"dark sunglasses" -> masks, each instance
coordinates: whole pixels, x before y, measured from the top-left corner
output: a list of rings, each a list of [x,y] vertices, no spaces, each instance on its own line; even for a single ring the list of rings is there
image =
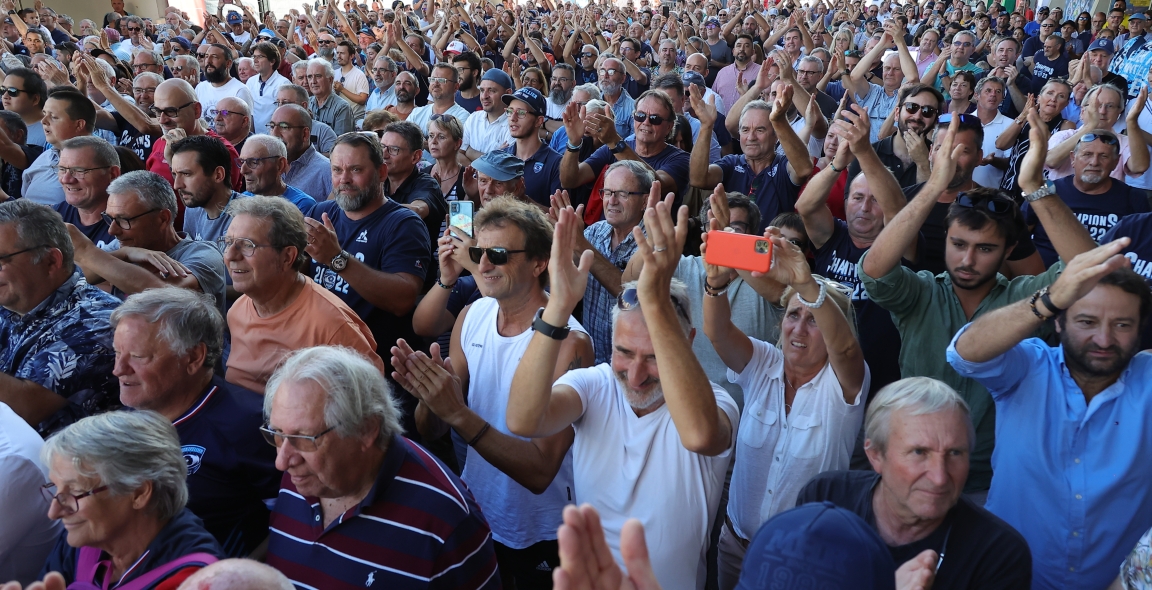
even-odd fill
[[[1108,145],[1118,145],[1119,143],[1118,139],[1114,136],[1110,135],[1089,133],[1081,137],[1080,143],[1089,143],[1098,140]]]
[[[920,111],[924,117],[931,118],[936,117],[939,113],[939,109],[936,107],[922,105],[915,103],[907,102],[903,104],[904,111],[910,114],[915,114]]]
[[[0,93],[7,94],[12,97],[16,97],[22,92],[27,92],[27,91],[13,87],[8,87],[0,86]]]
[[[1016,204],[1011,200],[997,197],[974,197],[962,192],[957,197],[955,202],[957,206],[972,209],[983,209],[998,215],[1004,215],[1010,213]]]
[[[858,50],[848,50],[844,52],[845,57],[859,58],[863,58],[863,53]]]
[[[494,265],[500,266],[508,263],[510,254],[525,253],[527,250],[510,250],[500,247],[489,248],[469,247],[469,256],[473,263],[479,264],[483,256],[487,255],[489,262]]]
[[[637,288],[630,288],[621,292],[617,299],[617,305],[621,311],[628,311],[640,308],[640,302]],[[671,297],[672,301],[677,312],[680,316],[690,323],[691,317],[688,311],[676,297]]]
[[[660,115],[644,113],[645,112],[636,111],[633,116],[634,120],[639,123],[643,123],[647,120],[651,125],[660,125],[669,119]]]

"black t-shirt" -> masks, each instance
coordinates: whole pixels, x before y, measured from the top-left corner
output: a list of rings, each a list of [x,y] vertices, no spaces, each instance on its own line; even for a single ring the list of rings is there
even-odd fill
[[[933,590],[977,589],[981,590],[1010,589],[1014,590],[1030,588],[1032,575],[1032,559],[1028,545],[1023,536],[1001,519],[962,496],[939,527],[925,538],[909,544],[889,548],[897,567],[927,549],[945,554],[933,584]],[[873,493],[880,481],[880,474],[868,471],[833,471],[819,474],[798,493],[797,506],[812,502],[829,501],[860,516],[873,528],[877,528],[873,504]]]
[[[1122,237],[1129,237],[1132,241],[1123,252],[1125,257],[1129,259],[1132,270],[1143,277],[1152,287],[1152,213],[1138,213],[1127,216],[1120,220],[1098,240],[1100,244],[1106,244]],[[1141,349],[1147,349],[1152,348],[1152,322],[1147,322],[1144,327],[1142,336]]]
[[[111,113],[117,124],[117,136],[119,145],[129,148],[139,156],[143,161],[147,161],[150,155],[154,141],[159,138],[141,132],[132,125],[118,112]],[[237,145],[237,154],[241,150]]]
[[[1073,175],[1055,180],[1056,192],[1089,232],[1093,240],[1099,242],[1108,231],[1122,218],[1131,214],[1151,211],[1145,190],[1135,188],[1113,178],[1109,190],[1100,194],[1086,194],[1075,187]],[[1057,263],[1058,257],[1049,237],[1032,208],[1026,203],[1023,208],[1026,223],[1034,228],[1032,239],[1047,267]]]
[[[1129,91],[1129,87],[1127,79],[1113,72],[1109,71],[1102,77],[1101,84],[1110,84],[1120,88],[1126,98]]]

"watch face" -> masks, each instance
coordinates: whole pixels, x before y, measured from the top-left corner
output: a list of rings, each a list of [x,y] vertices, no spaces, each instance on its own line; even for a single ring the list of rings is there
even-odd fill
[[[334,257],[330,265],[333,270],[337,271],[341,271],[345,269],[349,260],[342,252],[341,254]]]

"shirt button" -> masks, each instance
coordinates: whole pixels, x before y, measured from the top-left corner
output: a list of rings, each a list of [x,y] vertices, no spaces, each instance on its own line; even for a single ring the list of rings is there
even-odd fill
[[[1078,464],[1082,461],[1079,458],[1075,458],[1074,461],[1077,465]]]
[[[1080,494],[1076,494],[1075,497],[1075,499],[1079,500],[1082,499],[1082,495]]]
[[[1077,531],[1073,531],[1072,534],[1073,537],[1078,537],[1078,533]]]
[[[1069,567],[1069,571],[1072,572],[1076,571],[1075,570],[1075,568],[1073,567]]]
[[[772,494],[773,492],[770,488],[768,491],[769,494]]]
[[[315,521],[319,522],[321,518],[320,515],[316,515],[315,517]]]

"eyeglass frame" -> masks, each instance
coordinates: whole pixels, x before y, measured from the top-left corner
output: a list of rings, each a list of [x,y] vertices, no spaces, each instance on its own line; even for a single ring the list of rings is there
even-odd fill
[[[627,196],[621,199],[623,200],[635,196],[643,196],[649,193],[634,191],[620,191],[602,188],[599,191],[599,196],[605,201],[611,198],[616,198],[623,194]]]
[[[245,253],[246,246],[242,245],[240,247],[241,256],[249,258],[255,255],[257,249],[262,247],[273,248],[278,248],[274,245],[265,245],[257,244],[252,240],[248,238],[231,238],[231,244],[228,243],[229,236],[218,236],[214,242],[218,251],[222,254],[226,253],[229,248],[236,245],[242,241],[248,242],[251,246],[252,253]]]
[[[39,245],[4,255],[0,255],[0,271],[8,264],[10,259],[20,254],[29,252],[43,248],[49,248],[52,246],[46,245]]]
[[[638,288],[634,287],[628,289],[622,290],[616,299],[616,306],[622,311],[627,311],[638,310],[640,307]],[[670,298],[676,311],[685,321],[691,323],[691,315],[681,302],[674,296]]]
[[[1013,201],[1007,198],[995,197],[974,198],[966,192],[961,192],[957,196],[954,202],[959,207],[977,210],[984,210],[996,215],[1009,215],[1015,205]],[[998,211],[994,204],[1001,205],[1005,208],[1001,211]]]
[[[475,246],[470,246],[468,250],[469,257],[474,264],[479,264],[485,255],[487,255],[489,262],[495,266],[503,266],[509,262],[511,254],[526,253],[528,250],[510,250],[506,248],[500,247],[483,248]],[[503,256],[503,261],[497,262],[494,258],[493,254],[498,254]]]
[[[109,216],[106,211],[100,213],[102,220],[108,223],[109,227],[114,224],[124,230],[131,230],[131,222],[144,216],[164,210],[163,208],[156,208],[131,217],[119,217],[117,218]]]
[[[280,158],[280,156],[265,156],[267,157],[251,158],[238,158],[236,161],[239,167],[243,168],[246,164],[250,169],[255,169],[260,166],[263,161],[267,160]]]
[[[66,167],[56,164],[49,167],[53,169],[59,178],[62,174],[70,174],[75,178],[81,180],[85,178],[90,171],[110,169],[113,166],[104,166],[88,168]]]
[[[174,118],[178,116],[180,111],[197,103],[197,101],[193,101],[178,107],[171,107],[164,109],[160,109],[155,105],[151,106],[148,110],[151,115],[158,118],[161,116],[166,116],[170,118]],[[170,115],[169,111],[173,111]]]
[[[53,488],[57,487],[55,483],[49,482],[40,486],[41,494],[50,504],[53,501],[57,502],[63,510],[70,514],[74,514],[79,511],[79,500],[110,489],[109,485],[100,486],[89,491],[78,495],[62,492],[55,494],[50,493],[49,488]],[[73,502],[72,505],[66,505],[61,499],[62,496],[72,498]]]
[[[336,426],[332,426],[315,435],[292,435],[272,430],[269,425],[264,425],[259,427],[265,441],[278,450],[283,446],[275,443],[275,438],[279,437],[288,442],[298,451],[303,452],[317,452],[319,448],[318,440],[325,435],[336,429]],[[309,441],[315,449],[307,450],[302,448],[294,441]]]

